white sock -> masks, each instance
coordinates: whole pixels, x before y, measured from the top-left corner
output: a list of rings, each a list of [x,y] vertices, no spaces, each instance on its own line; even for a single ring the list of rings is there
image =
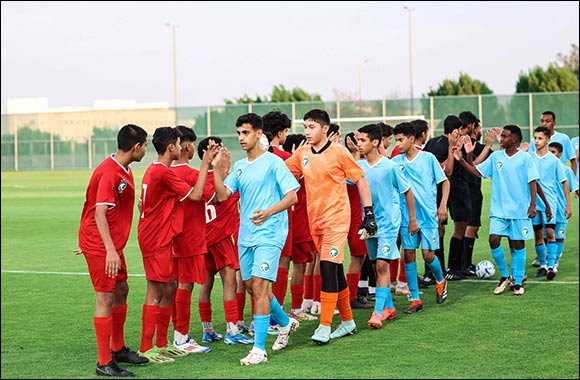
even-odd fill
[[[174,333],[174,341],[179,345],[185,343],[188,337],[188,336],[186,333],[185,335],[175,330]]]
[[[237,335],[239,331],[236,323],[228,322],[227,321],[226,326],[227,333],[233,336]]]
[[[212,334],[215,332],[213,326],[212,322],[202,322],[203,330],[204,333],[208,333]]]

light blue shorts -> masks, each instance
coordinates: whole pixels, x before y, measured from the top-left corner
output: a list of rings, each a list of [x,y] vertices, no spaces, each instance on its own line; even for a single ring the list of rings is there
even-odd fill
[[[431,250],[433,251],[439,248],[439,235],[437,227],[431,228],[421,228],[419,232],[413,235],[410,234],[407,226],[401,226],[401,241],[403,249],[411,250],[419,248],[420,245],[423,250]]]
[[[567,226],[568,222],[567,221],[565,222],[560,222],[556,223],[555,228],[555,238],[558,239],[564,239],[566,238]]]
[[[553,213],[552,218],[548,220],[545,211],[536,211],[536,215],[532,219],[532,225],[537,226],[537,225],[541,225],[543,226],[552,224],[552,225],[556,223],[556,213]]]
[[[531,219],[507,219],[494,217],[490,217],[489,235],[493,234],[507,237],[512,240],[529,240],[534,238],[534,234]]]
[[[282,248],[273,245],[265,244],[248,247],[238,245],[238,251],[240,262],[240,269],[243,281],[249,281],[253,276],[269,280],[273,282],[276,281],[279,262]]]
[[[401,256],[396,243],[397,237],[396,235],[392,237],[385,237],[371,238],[366,240],[366,245],[370,261],[371,260],[381,259],[390,260],[399,259]]]

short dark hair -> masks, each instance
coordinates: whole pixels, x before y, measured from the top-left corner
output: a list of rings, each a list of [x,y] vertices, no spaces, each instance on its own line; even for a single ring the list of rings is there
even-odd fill
[[[207,150],[209,145],[209,141],[212,140],[218,145],[222,145],[222,140],[220,137],[214,136],[208,136],[199,142],[197,147],[197,151],[199,158],[203,160],[203,155],[205,150]]]
[[[408,122],[402,122],[398,124],[397,124],[394,129],[394,133],[395,135],[400,134],[402,134],[408,137],[412,137],[411,136],[415,137],[416,132],[415,128],[412,123]]]
[[[158,127],[155,131],[153,137],[153,144],[158,154],[164,154],[170,144],[176,144],[178,139],[180,138],[180,133],[177,129],[170,127],[167,126],[163,127]]]
[[[356,139],[354,133],[355,132],[350,132],[345,135],[344,140],[345,146],[347,146],[348,148],[347,142],[349,138],[356,143]]]
[[[329,128],[327,132],[327,136],[329,136],[333,132],[338,134],[340,131],[340,125],[339,125],[335,123],[330,123],[329,126]]]
[[[142,144],[146,142],[147,138],[147,132],[142,128],[136,125],[132,124],[127,124],[120,129],[117,135],[117,147],[124,152],[129,152],[135,144]]]
[[[542,112],[542,115],[551,115],[554,121],[556,121],[556,116],[554,112],[549,110],[547,111]]]
[[[464,111],[459,114],[459,118],[462,122],[464,127],[470,124],[476,124],[478,120],[476,116],[470,111]]]
[[[181,133],[180,142],[187,142],[185,141],[195,142],[197,138],[197,137],[193,129],[182,125],[177,125],[175,128]]]
[[[301,142],[306,140],[306,137],[302,134],[291,134],[287,135],[286,140],[283,145],[284,152],[285,151],[291,153],[293,149],[295,149],[299,146]]]
[[[371,141],[376,140],[380,142],[383,136],[382,128],[379,125],[375,124],[368,124],[358,129],[358,132],[362,133],[366,133]]]
[[[330,117],[327,111],[326,110],[318,109],[312,109],[304,114],[303,120],[305,121],[310,119],[320,124],[321,126],[330,125]]]
[[[518,138],[520,143],[522,141],[522,137],[521,128],[517,125],[506,125],[502,128],[508,130],[513,134],[515,134]]]
[[[549,139],[551,135],[551,133],[549,129],[547,127],[539,126],[534,129],[534,133],[538,132],[541,133],[542,133]]]
[[[429,128],[428,123],[426,120],[422,119],[417,119],[412,121],[411,122],[411,123],[415,129],[415,136],[416,138],[420,137],[423,132],[427,133]]]
[[[563,151],[563,145],[561,143],[557,142],[552,142],[548,144],[549,149],[551,147],[555,148],[558,152],[558,153],[562,153]]]
[[[263,122],[262,117],[257,114],[253,113],[249,113],[239,116],[236,122],[236,127],[240,127],[244,124],[250,124],[254,130],[258,130],[263,129]]]
[[[444,123],[444,133],[447,134],[451,133],[455,130],[463,127],[463,123],[460,118],[454,115],[450,114],[445,118]]]
[[[283,113],[279,110],[273,110],[262,116],[263,126],[263,130],[270,142],[279,132],[286,129],[290,129],[292,123],[290,119],[287,115]]]
[[[390,125],[383,122],[380,122],[376,124],[382,129],[382,137],[388,137],[392,135],[393,133],[393,127]]]

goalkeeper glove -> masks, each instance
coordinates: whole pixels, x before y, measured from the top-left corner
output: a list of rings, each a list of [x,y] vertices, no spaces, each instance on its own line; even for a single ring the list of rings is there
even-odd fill
[[[364,218],[362,223],[359,228],[358,232],[361,240],[366,240],[376,234],[378,229],[375,219],[374,215],[373,206],[364,207]]]

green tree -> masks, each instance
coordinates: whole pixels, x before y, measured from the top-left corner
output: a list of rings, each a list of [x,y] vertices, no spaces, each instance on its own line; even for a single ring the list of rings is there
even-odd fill
[[[262,97],[258,96],[254,99],[245,94],[241,97],[237,98],[233,98],[233,100],[225,99],[225,104],[231,105],[232,104],[266,103],[294,102],[311,101],[321,101],[321,96],[316,93],[311,94],[298,87],[295,87],[291,90],[285,88],[285,86],[280,84],[281,85],[274,85],[272,92],[269,97],[268,95]]]
[[[460,73],[459,79],[457,81],[449,79],[445,79],[438,87],[435,91],[431,87],[427,96],[439,96],[462,95],[492,94],[493,92],[485,83],[476,79],[472,79],[467,73]]]
[[[579,46],[575,44],[571,44],[571,51],[569,56],[558,52],[557,59],[560,63],[561,62],[564,67],[568,67],[573,73],[575,73],[578,78],[580,78],[579,61]]]
[[[516,84],[516,93],[552,92],[556,92],[579,91],[579,77],[568,67],[558,67],[551,63],[546,70],[537,65],[528,71],[528,73],[520,72],[518,80]]]

